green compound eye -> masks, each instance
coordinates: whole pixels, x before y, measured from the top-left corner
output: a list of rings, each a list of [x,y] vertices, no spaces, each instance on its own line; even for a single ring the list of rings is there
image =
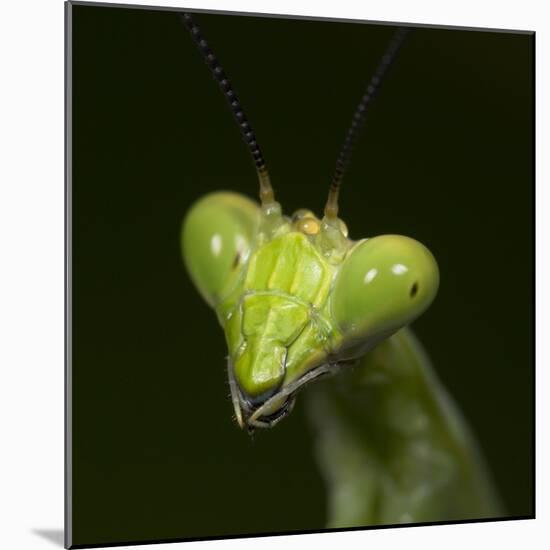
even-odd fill
[[[421,314],[431,303],[437,292],[439,281],[439,274],[436,261],[428,249],[414,239],[397,235],[385,235],[362,241],[356,245],[344,262],[335,282],[332,301],[332,311],[335,321],[345,337],[364,339],[384,333],[392,332],[405,325]]]
[[[183,259],[193,282],[209,305],[214,306],[218,304],[234,285],[242,270],[242,265],[249,253],[252,240],[257,231],[259,217],[257,205],[252,201],[238,194],[229,192],[220,192],[207,195],[194,204],[183,222],[181,240]]]

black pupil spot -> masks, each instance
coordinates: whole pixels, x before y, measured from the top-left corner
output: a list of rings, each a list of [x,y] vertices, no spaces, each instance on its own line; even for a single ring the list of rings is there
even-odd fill
[[[240,259],[240,254],[241,253],[237,252],[233,261],[233,265],[232,268],[234,269],[238,266]]]
[[[412,286],[410,290],[410,297],[412,298],[417,294],[418,290],[418,284],[416,281]]]

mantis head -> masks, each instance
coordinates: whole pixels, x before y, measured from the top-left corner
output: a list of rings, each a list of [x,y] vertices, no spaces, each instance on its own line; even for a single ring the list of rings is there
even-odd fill
[[[384,235],[355,242],[347,238],[347,230],[341,221],[319,220],[313,216],[285,218],[278,207],[261,208],[243,196],[228,192],[206,195],[194,205],[186,216],[182,230],[183,257],[192,279],[206,301],[215,309],[225,333],[228,350],[228,376],[237,419],[240,425],[249,429],[272,426],[292,411],[297,390],[320,376],[332,373],[357,359],[379,342],[414,320],[429,306],[437,292],[439,277],[436,261],[428,249],[414,239],[398,235]]]
[[[184,261],[193,282],[208,304],[213,307],[224,330],[228,349],[228,376],[236,417],[240,426],[250,429],[273,426],[292,410],[297,391],[309,382],[353,362],[379,342],[412,321],[428,307],[437,292],[439,278],[436,260],[423,245],[408,237],[389,235],[355,241],[348,239],[346,225],[338,217],[338,196],[342,178],[367,109],[406,34],[405,29],[399,29],[390,43],[358,106],[338,159],[323,217],[319,219],[309,210],[300,210],[291,218],[286,217],[275,198],[263,157],[251,127],[227,78],[191,16],[183,13],[183,19],[229,103],[256,166],[260,185],[260,206],[245,197],[229,192],[213,193],[199,200],[186,215],[182,230],[182,249]]]

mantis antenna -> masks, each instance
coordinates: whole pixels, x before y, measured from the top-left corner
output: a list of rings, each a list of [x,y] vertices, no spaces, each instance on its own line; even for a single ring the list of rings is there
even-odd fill
[[[374,74],[371,78],[362,97],[356,109],[337,160],[335,171],[330,187],[327,201],[324,212],[327,219],[333,220],[337,218],[338,212],[338,196],[344,174],[349,164],[354,146],[364,124],[367,108],[375,96],[379,89],[384,76],[394,60],[399,49],[410,30],[406,28],[398,28],[391,40]]]
[[[255,134],[245,114],[234,90],[230,82],[216,57],[211,50],[200,29],[190,14],[186,13],[180,13],[180,17],[192,36],[211,71],[214,78],[228,101],[234,117],[236,121],[256,167],[260,185],[260,195],[261,203],[265,206],[274,202],[274,194],[270,179],[263,156],[256,140]]]

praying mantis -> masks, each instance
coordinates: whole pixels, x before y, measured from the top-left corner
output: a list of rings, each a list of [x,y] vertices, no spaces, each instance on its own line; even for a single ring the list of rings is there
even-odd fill
[[[402,235],[385,235],[351,241],[345,222],[339,217],[338,200],[342,180],[367,111],[409,30],[398,28],[357,106],[337,162],[322,218],[303,208],[288,218],[277,201],[260,147],[232,86],[191,14],[180,15],[228,102],[257,169],[260,204],[229,191],[210,193],[193,204],[183,220],[181,238],[183,261],[196,288],[215,313],[224,332],[228,350],[227,373],[237,424],[250,432],[275,426],[291,413],[298,395],[303,393],[315,435],[317,459],[327,487],[329,528],[491,518],[502,513],[497,495],[477,445],[459,411],[437,379],[426,354],[407,325],[429,308],[437,293],[440,273],[435,258],[423,244]]]

